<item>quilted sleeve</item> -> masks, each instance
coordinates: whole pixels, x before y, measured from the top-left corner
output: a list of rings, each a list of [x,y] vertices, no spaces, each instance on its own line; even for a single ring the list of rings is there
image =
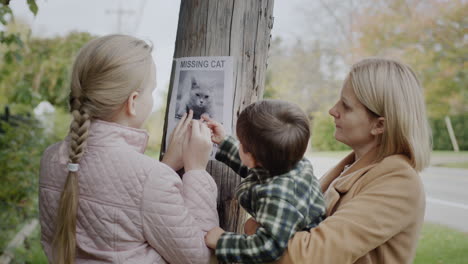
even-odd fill
[[[183,176],[183,195],[186,205],[190,212],[202,229],[202,230],[206,232],[219,225],[217,209],[217,187],[212,177],[204,170],[193,170],[186,172]]]
[[[167,167],[160,165],[149,174],[144,184],[141,208],[143,231],[148,242],[164,259],[173,264],[208,263],[211,254],[204,241],[205,229],[217,225],[217,217],[214,213],[217,209],[211,209],[216,203],[216,196],[209,191],[213,186],[203,184],[210,182],[211,176],[207,173],[189,173],[185,175],[184,184],[176,173]],[[184,186],[188,185],[188,181],[192,187]],[[201,213],[205,210],[205,215]]]

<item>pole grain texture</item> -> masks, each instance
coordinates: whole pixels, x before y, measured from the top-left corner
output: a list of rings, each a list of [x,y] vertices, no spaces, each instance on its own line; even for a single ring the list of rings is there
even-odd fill
[[[233,119],[233,132],[239,114],[247,105],[262,98],[263,94],[266,74],[268,53],[273,23],[273,8],[274,0],[257,0],[253,1],[239,0],[181,0],[174,58],[198,56],[234,56],[233,72],[234,102],[232,111]],[[218,185],[218,209],[220,220],[220,226],[227,231],[242,232],[246,214],[239,206],[235,198],[235,188],[242,181],[240,177],[225,165],[217,161],[210,161],[206,169],[212,175]],[[175,63],[173,63],[166,112],[165,124],[161,150],[165,151],[165,140],[167,128],[167,116],[174,79]]]

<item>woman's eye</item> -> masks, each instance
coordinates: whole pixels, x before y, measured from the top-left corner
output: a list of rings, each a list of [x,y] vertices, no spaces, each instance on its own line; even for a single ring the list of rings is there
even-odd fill
[[[197,96],[199,96],[198,92],[196,95]]]
[[[345,109],[349,109],[350,108],[347,104],[346,105],[343,101],[342,104],[344,108]]]

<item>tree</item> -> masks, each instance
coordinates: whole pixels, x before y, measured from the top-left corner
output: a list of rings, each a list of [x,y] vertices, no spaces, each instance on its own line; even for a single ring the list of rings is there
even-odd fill
[[[297,103],[313,119],[316,113],[323,110],[335,101],[341,82],[338,76],[337,54],[327,49],[317,40],[310,43],[305,43],[299,38],[293,47],[283,46],[281,39],[275,39],[272,44],[267,78],[266,91],[266,95],[271,98],[279,98]]]
[[[414,68],[422,81],[426,94],[426,102],[430,117],[440,117],[451,114],[459,114],[468,112],[468,96],[467,63],[466,56],[468,49],[465,30],[467,23],[468,4],[462,0],[445,1],[439,0],[418,1],[414,0],[402,0],[386,1],[380,0],[381,4],[388,4],[385,9],[369,7],[360,13],[352,29],[360,36],[352,47],[354,53],[359,57],[376,56],[384,56],[396,58],[405,62]]]
[[[10,63],[0,62],[0,93],[4,95],[0,100],[0,104],[13,103],[27,105],[33,108],[41,101],[45,100],[56,106],[59,106],[64,108],[68,107],[69,82],[70,72],[74,58],[79,49],[86,43],[94,37],[88,33],[84,33],[72,32],[64,37],[44,38],[38,38],[21,35],[24,48],[21,50],[20,54],[23,59],[11,61]],[[15,24],[19,32],[25,32],[29,31],[28,26]]]
[[[14,60],[21,60],[21,55],[19,51],[23,46],[23,41],[20,34],[16,32],[7,32],[1,29],[0,30],[0,51],[5,54],[0,55],[0,57],[8,63],[10,63]],[[0,22],[3,27],[7,27],[10,23],[14,21],[14,17],[12,9],[9,6],[10,0],[0,0]],[[35,15],[37,15],[38,7],[35,0],[28,0],[28,5],[31,12]]]

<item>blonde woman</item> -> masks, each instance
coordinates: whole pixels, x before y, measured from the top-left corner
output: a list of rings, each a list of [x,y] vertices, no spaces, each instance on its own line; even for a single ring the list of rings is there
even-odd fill
[[[412,263],[425,211],[425,195],[422,183],[418,173],[428,165],[431,148],[430,135],[426,114],[422,88],[413,71],[406,65],[395,61],[378,58],[370,58],[353,65],[341,91],[340,99],[329,111],[336,124],[335,138],[352,148],[352,152],[321,178],[321,188],[325,195],[327,210],[327,218],[316,227],[306,232],[299,232],[289,241],[288,250],[279,263],[307,263],[336,264],[357,263],[361,264]]]
[[[111,35],[92,40],[81,49],[73,66],[70,96],[70,105],[73,118],[68,138],[51,146],[44,153],[41,163],[39,205],[43,248],[50,263],[207,263],[211,254],[204,242],[204,233],[219,224],[216,209],[216,184],[205,169],[211,149],[210,130],[199,121],[192,121],[192,113],[184,116],[172,135],[171,143],[162,163],[143,154],[147,145],[148,134],[140,128],[151,111],[153,103],[152,92],[155,87],[155,67],[151,54],[151,47],[141,40],[125,35]],[[174,171],[184,166],[186,172],[181,179]]]

